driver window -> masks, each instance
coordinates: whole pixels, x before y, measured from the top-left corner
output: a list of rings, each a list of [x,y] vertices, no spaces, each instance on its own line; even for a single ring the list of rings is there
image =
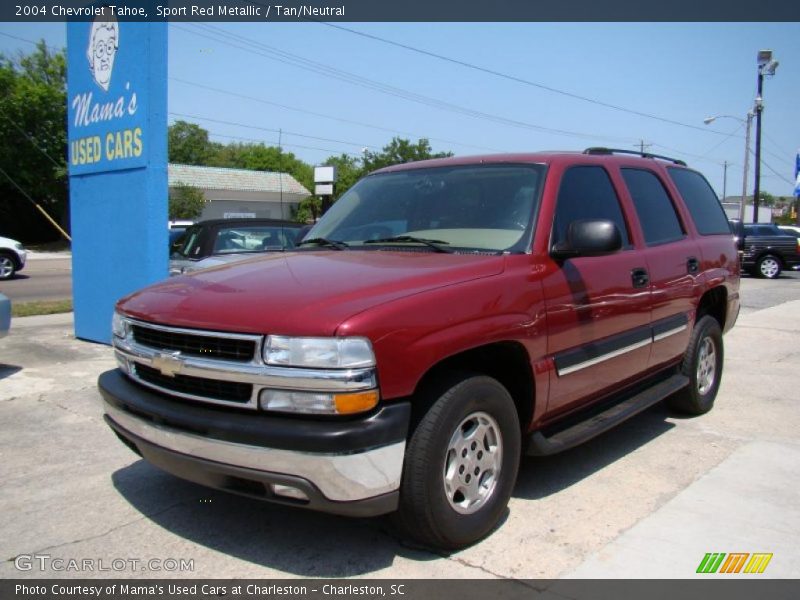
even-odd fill
[[[577,166],[567,170],[562,178],[558,195],[551,239],[551,247],[566,240],[566,234],[570,223],[577,220],[607,219],[616,224],[621,233],[623,249],[630,247],[628,229],[625,222],[618,198],[608,174],[604,168],[592,166]]]

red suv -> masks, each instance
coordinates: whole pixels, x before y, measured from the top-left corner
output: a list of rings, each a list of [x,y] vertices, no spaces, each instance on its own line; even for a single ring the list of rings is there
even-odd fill
[[[368,175],[344,194],[294,251],[256,258],[155,284],[119,301],[113,321],[113,343],[119,367],[99,379],[108,424],[128,446],[158,467],[192,481],[252,497],[346,515],[393,514],[404,534],[426,545],[451,549],[470,544],[490,532],[502,516],[515,483],[521,454],[552,454],[583,442],[663,399],[680,411],[698,415],[712,409],[723,368],[723,333],[732,327],[739,310],[739,267],[735,243],[723,210],[707,181],[680,161],[594,147],[582,153],[548,153],[452,158],[393,166]]]

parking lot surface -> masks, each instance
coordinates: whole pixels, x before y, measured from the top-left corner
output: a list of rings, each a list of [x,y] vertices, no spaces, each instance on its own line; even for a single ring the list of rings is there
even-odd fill
[[[714,411],[700,418],[680,418],[659,405],[582,446],[551,458],[524,458],[506,519],[492,535],[471,547],[447,556],[409,547],[396,538],[386,519],[349,519],[267,504],[214,491],[176,479],[146,464],[123,446],[103,422],[95,377],[115,365],[109,347],[73,339],[70,315],[15,319],[10,335],[0,342],[0,506],[1,577],[172,577],[231,578],[328,577],[417,578],[693,577],[706,552],[773,553],[773,557],[762,577],[800,577],[800,502],[800,413],[797,409],[800,362],[800,278],[791,273],[777,281],[742,279],[743,311],[735,328],[727,335],[723,382]],[[54,566],[54,559],[91,561],[92,569],[65,570]]]

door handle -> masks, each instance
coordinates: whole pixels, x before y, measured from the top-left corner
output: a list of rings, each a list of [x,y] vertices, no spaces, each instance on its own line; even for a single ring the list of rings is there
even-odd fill
[[[649,276],[647,270],[644,268],[634,268],[631,272],[632,283],[634,288],[639,288],[646,287],[649,283]]]
[[[689,257],[687,260],[687,269],[688,273],[693,274],[699,272],[699,260],[695,257]]]

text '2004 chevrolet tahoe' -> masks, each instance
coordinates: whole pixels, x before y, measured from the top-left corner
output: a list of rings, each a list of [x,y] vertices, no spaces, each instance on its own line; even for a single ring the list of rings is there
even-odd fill
[[[514,485],[522,453],[547,455],[577,445],[665,398],[675,409],[694,414],[706,413],[714,404],[723,368],[723,333],[733,326],[739,310],[739,269],[736,247],[723,210],[705,178],[679,161],[594,147],[583,153],[542,153],[443,159],[393,166],[368,175],[342,196],[294,251],[252,259],[155,284],[119,301],[113,321],[113,342],[119,367],[100,376],[106,421],[128,446],[158,467],[188,480],[257,498],[341,514],[366,516],[390,513],[405,535],[428,546],[453,550],[490,533],[502,517]]]

